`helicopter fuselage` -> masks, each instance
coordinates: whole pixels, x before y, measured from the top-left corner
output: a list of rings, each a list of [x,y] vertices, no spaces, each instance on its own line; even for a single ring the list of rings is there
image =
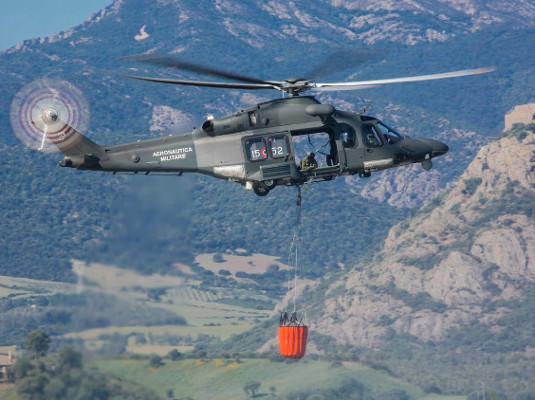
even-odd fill
[[[371,172],[411,163],[422,163],[424,169],[431,169],[431,159],[446,153],[449,148],[443,143],[430,139],[415,139],[402,135],[375,118],[359,114],[336,110],[333,106],[320,103],[312,96],[294,96],[261,103],[222,118],[208,120],[188,133],[110,146],[98,146],[80,134],[84,140],[64,151],[65,157],[59,165],[83,169],[138,173],[180,173],[193,172],[238,182],[253,190],[259,195],[264,195],[278,185],[300,185],[312,180],[329,180],[341,175],[352,175],[369,176]],[[305,170],[300,168],[299,162],[307,148],[319,154],[317,167]],[[84,141],[91,143],[84,146]]]

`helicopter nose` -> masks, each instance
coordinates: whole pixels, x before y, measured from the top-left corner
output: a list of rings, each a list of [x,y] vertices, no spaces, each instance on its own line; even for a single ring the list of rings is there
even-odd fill
[[[443,155],[449,151],[449,147],[444,143],[437,140],[431,139],[420,139],[431,148],[431,157],[437,157]]]

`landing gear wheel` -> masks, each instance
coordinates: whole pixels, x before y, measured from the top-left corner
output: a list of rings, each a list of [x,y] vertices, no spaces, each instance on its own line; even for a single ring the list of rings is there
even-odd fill
[[[265,196],[269,193],[270,189],[266,186],[263,184],[260,184],[253,186],[253,192],[259,196]]]
[[[276,181],[274,180],[266,180],[262,182],[264,186],[270,190],[274,188],[276,185]]]

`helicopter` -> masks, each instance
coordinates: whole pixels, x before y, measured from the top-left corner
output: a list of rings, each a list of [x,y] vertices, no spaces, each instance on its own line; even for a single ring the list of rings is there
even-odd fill
[[[445,154],[449,149],[445,143],[429,138],[416,139],[397,131],[377,118],[366,115],[367,107],[356,113],[336,109],[333,105],[320,103],[315,97],[302,94],[308,92],[361,89],[387,84],[442,79],[489,73],[495,68],[468,69],[436,74],[387,79],[350,82],[322,83],[304,78],[291,78],[280,81],[259,79],[184,61],[173,56],[153,54],[144,54],[125,57],[134,61],[224,78],[232,82],[160,78],[131,75],[127,77],[138,80],[179,85],[254,90],[274,89],[282,92],[283,97],[260,103],[219,118],[208,117],[201,126],[185,133],[129,143],[103,146],[92,141],[67,122],[58,108],[53,105],[42,106],[30,123],[43,133],[43,140],[49,140],[65,155],[58,165],[78,169],[140,174],[167,173],[199,173],[239,183],[263,197],[278,186],[300,186],[306,183],[328,181],[338,176],[355,175],[368,178],[373,172],[419,162],[425,171],[432,169],[432,159]],[[301,168],[297,143],[306,139],[324,159],[317,161],[309,168]],[[324,144],[317,149],[313,141],[321,140]]]

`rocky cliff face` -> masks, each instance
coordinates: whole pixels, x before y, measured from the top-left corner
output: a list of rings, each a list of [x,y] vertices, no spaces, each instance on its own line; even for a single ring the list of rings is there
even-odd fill
[[[200,33],[212,37],[228,35],[258,49],[266,47],[273,40],[292,39],[302,43],[317,44],[332,44],[337,42],[354,41],[370,45],[385,42],[401,43],[407,45],[430,42],[443,42],[459,35],[477,32],[493,25],[529,29],[535,26],[535,5],[529,0],[506,1],[500,0],[485,1],[477,0],[443,0],[432,2],[425,0],[382,0],[373,2],[358,0],[323,0],[312,2],[275,0],[250,2],[238,4],[227,0],[153,0],[151,5],[139,0],[116,0],[112,5],[92,16],[80,27],[39,39],[23,42],[14,47],[11,51],[19,50],[36,43],[51,43],[61,40],[68,40],[74,46],[92,41],[93,28],[100,24],[130,25],[124,30],[128,32],[129,44],[151,42],[155,36],[163,41],[158,44],[154,43],[154,48],[163,46],[166,36],[171,32],[181,40],[174,48],[174,52],[180,53],[197,44]],[[162,21],[171,18],[175,21],[173,26],[166,26]]]
[[[424,340],[439,340],[452,328],[462,326],[476,320],[493,326],[493,321],[509,312],[507,307],[487,307],[495,300],[520,299],[535,284],[535,134],[531,125],[531,130],[514,129],[481,149],[464,174],[447,194],[424,207],[411,219],[394,226],[389,233],[382,250],[367,264],[358,264],[343,274],[342,279],[332,284],[324,305],[325,313],[316,329],[320,332],[334,337],[338,342],[361,346],[374,347],[382,344],[394,333],[407,333]]]
[[[248,44],[259,48],[264,47],[270,37],[287,38],[291,37],[298,41],[308,43],[326,43],[325,32],[335,33],[336,37],[372,44],[383,41],[398,42],[409,45],[425,42],[442,42],[460,34],[477,32],[491,25],[515,25],[522,28],[534,26],[535,7],[530,0],[520,0],[510,4],[501,0],[486,1],[474,0],[442,0],[434,3],[424,0],[406,0],[400,1],[384,0],[372,2],[359,0],[324,0],[316,2],[283,1],[279,0],[259,1],[237,5],[226,0],[209,1],[203,8],[207,13],[200,14],[193,12],[185,1],[157,0],[159,5],[175,5],[181,10],[180,23],[184,22],[191,18],[205,18],[214,12],[217,18],[208,18],[211,26],[216,20],[218,25],[223,25],[230,34],[243,40]],[[264,23],[269,19],[271,28],[267,29]],[[261,16],[261,19],[244,16]]]

